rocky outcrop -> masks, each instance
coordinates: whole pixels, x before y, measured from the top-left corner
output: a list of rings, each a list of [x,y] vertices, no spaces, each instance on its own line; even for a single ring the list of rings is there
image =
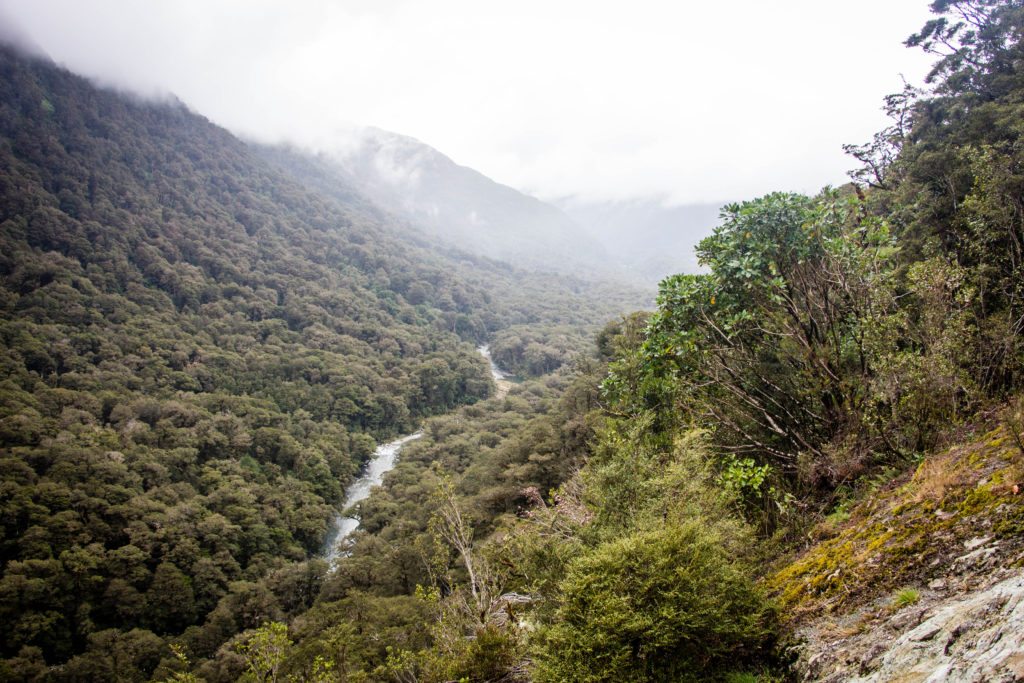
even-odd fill
[[[1024,570],[1019,570],[989,586],[950,596],[934,592],[917,605],[896,612],[887,617],[866,620],[850,635],[830,642],[826,639],[811,640],[807,643],[801,671],[802,679],[809,681],[864,683],[935,683],[941,681],[960,681],[968,683],[1005,683],[1024,680]],[[863,620],[869,612],[858,616]]]
[[[889,681],[957,681],[986,682],[1024,680],[1024,572],[1018,572],[1016,576],[977,593],[973,593],[948,603],[941,603],[921,613],[922,621],[898,638],[881,657],[868,663],[869,667],[876,663],[878,668],[870,674],[852,679],[866,683]]]

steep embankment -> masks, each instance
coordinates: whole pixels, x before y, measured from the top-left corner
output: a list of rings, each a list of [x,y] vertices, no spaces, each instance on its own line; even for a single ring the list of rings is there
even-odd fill
[[[916,469],[853,507],[845,521],[841,512],[815,530],[820,540],[768,579],[802,642],[799,669],[804,681],[1016,681],[1024,677],[1024,494],[1024,453],[1008,424],[999,424],[973,436],[963,444],[924,460]]]

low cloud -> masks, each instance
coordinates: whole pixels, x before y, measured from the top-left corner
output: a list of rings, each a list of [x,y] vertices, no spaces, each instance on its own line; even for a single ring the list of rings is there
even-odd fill
[[[16,26],[57,61],[103,82],[149,95],[173,92],[189,106],[239,134],[267,142],[288,141],[307,148],[337,152],[358,143],[366,125],[414,136],[495,179],[544,197],[578,196],[592,201],[659,195],[674,203],[749,196],[777,189],[813,190],[825,183],[841,182],[851,163],[841,152],[842,143],[863,141],[886,123],[880,111],[881,96],[900,87],[900,73],[917,82],[927,70],[928,58],[900,46],[927,18],[927,3],[865,0],[856,6],[807,0],[785,2],[675,3],[643,0],[630,4],[577,0],[555,3],[526,0],[502,5],[461,0],[418,2],[224,0],[139,3],[126,0],[0,0],[7,28]]]

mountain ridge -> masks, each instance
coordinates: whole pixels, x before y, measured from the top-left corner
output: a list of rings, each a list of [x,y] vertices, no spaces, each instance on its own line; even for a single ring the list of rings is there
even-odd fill
[[[264,148],[267,155],[302,154],[311,157],[379,205],[387,207],[431,235],[468,251],[523,266],[564,273],[595,273],[602,276],[622,275],[606,267],[607,256],[602,247],[558,207],[490,179],[475,169],[459,164],[438,150],[411,137],[374,128],[367,128],[353,140],[337,149],[312,152],[288,145]]]

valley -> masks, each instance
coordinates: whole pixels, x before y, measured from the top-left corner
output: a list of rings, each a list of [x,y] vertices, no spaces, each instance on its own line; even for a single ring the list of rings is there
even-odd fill
[[[238,677],[236,635],[312,608],[330,564],[318,556],[351,483],[362,496],[377,479],[357,480],[368,465],[385,468],[374,449],[416,429],[425,419],[486,398],[495,391],[487,363],[475,349],[498,329],[535,322],[589,329],[648,298],[643,292],[554,274],[536,274],[448,247],[441,248],[331,178],[331,194],[309,190],[310,178],[277,171],[244,143],[177,103],[138,101],[98,87],[46,61],[2,46],[0,233],[2,239],[4,376],[1,445],[6,486],[0,614],[4,659],[23,672],[59,665],[72,676],[113,677],[114,650],[132,649],[131,664],[117,664],[118,675],[146,678],[175,664],[168,639],[188,639],[188,657],[210,677]],[[79,560],[87,567],[85,584],[70,579]],[[211,673],[223,665],[233,674]]]
[[[623,75],[604,67],[588,91],[586,57],[503,83],[469,50],[475,78],[445,93],[479,97],[470,111],[432,109],[446,94],[413,95],[453,29],[549,25],[528,7],[510,7],[508,18],[470,7],[425,19],[412,6],[300,8],[287,16],[240,10],[228,33],[191,31],[223,20],[170,7],[134,28],[163,35],[171,62],[152,76],[186,84],[196,77],[176,39],[260,44],[259,59],[238,58],[239,82],[212,84],[226,107],[206,113],[173,96],[82,76],[0,22],[0,681],[166,683],[752,683],[1024,680],[1024,492],[1024,75],[1024,1],[937,1],[904,45],[932,60],[928,77],[882,99],[887,126],[861,144],[846,144],[850,180],[801,192],[791,159],[757,156],[754,138],[783,140],[768,105],[782,98],[805,119],[806,137],[783,145],[809,164],[823,137],[816,102],[835,78],[853,88],[856,74],[824,65],[800,100],[775,72],[744,94],[742,119],[727,110],[723,56],[680,71],[713,75],[679,114],[715,113],[712,128],[665,122],[604,85]],[[536,169],[549,202],[491,178],[416,138],[367,125],[351,127],[338,103],[372,81],[378,109],[351,97],[346,106],[437,131],[456,127],[462,150],[519,175]],[[667,181],[711,140],[717,154],[692,182],[736,188],[735,178],[765,173],[773,188],[729,203]],[[86,30],[60,34],[58,12],[10,6],[61,50],[93,38]],[[594,107],[558,135],[543,129],[563,88]],[[606,117],[622,130],[590,142],[610,157],[599,163],[569,138]],[[373,81],[395,44],[385,38],[409,23],[399,80]],[[370,36],[348,63],[327,59],[351,25]],[[545,84],[542,117],[502,89]],[[719,172],[730,142],[752,131],[750,156]],[[645,87],[669,103],[675,65]],[[608,36],[627,37],[631,13],[609,17]],[[500,126],[476,117],[497,102],[508,112]],[[631,93],[639,98],[643,74],[624,67]],[[654,51],[678,47],[647,39],[659,26],[636,32]],[[275,62],[276,39],[301,46]],[[314,89],[321,76],[353,90]],[[125,83],[134,63],[112,60]]]

